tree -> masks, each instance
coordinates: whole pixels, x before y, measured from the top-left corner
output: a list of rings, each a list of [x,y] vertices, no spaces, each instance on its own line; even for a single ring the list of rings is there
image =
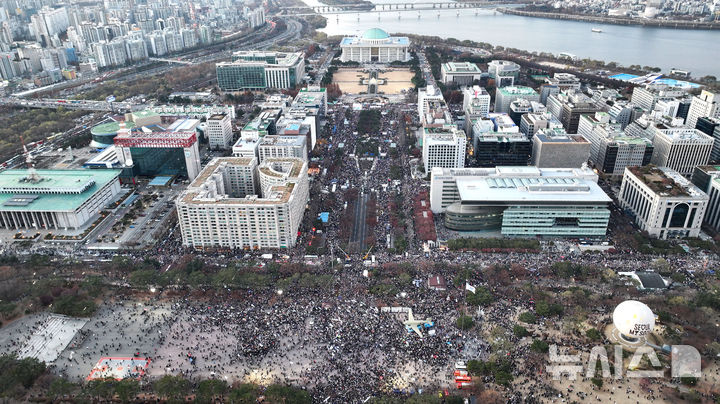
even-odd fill
[[[475,293],[467,292],[466,298],[466,302],[471,305],[476,306],[486,306],[494,301],[494,298],[490,291],[484,287],[478,286],[476,289]]]
[[[190,382],[181,376],[175,376],[167,375],[156,381],[153,386],[156,393],[161,397],[163,397],[169,400],[180,400],[187,396],[190,390]]]
[[[459,329],[463,330],[467,330],[473,327],[474,326],[474,322],[472,318],[472,317],[465,315],[461,315],[456,321],[456,325]]]
[[[267,387],[265,394],[266,398],[270,400],[270,402],[280,402],[300,404],[310,404],[312,401],[308,392],[304,390],[289,386],[275,384]]]
[[[252,404],[256,403],[257,398],[258,394],[257,390],[257,386],[250,384],[241,384],[234,388],[229,392],[228,397],[229,402],[233,404]]]
[[[133,400],[137,395],[140,390],[140,386],[138,380],[128,379],[124,379],[115,383],[114,388],[114,392],[122,402],[128,402]]]
[[[71,394],[77,387],[77,385],[63,378],[56,378],[51,384],[48,390],[48,395],[56,400],[63,397]]]
[[[8,355],[2,355],[0,358],[0,395],[6,395],[15,389],[30,388],[38,377],[45,372],[45,364],[34,358],[26,358],[19,360],[14,356]]]
[[[527,329],[524,327],[517,324],[513,326],[513,334],[516,336],[521,338],[526,336],[529,334]]]
[[[114,388],[113,384],[115,380],[111,378],[104,379],[92,380],[84,387],[83,392],[88,396],[94,399],[102,400],[106,400],[112,398],[114,394]]]
[[[522,312],[519,317],[519,321],[530,324],[534,324],[537,320],[535,315],[533,313],[529,312]]]
[[[481,375],[486,374],[488,369],[485,362],[478,360],[469,360],[466,365],[468,371],[471,375],[475,375],[477,376]]]
[[[602,339],[602,335],[598,330],[594,328],[591,328],[586,331],[586,336],[592,340],[593,340],[597,341]]]
[[[540,340],[533,340],[532,345],[531,343],[530,349],[536,352],[540,353],[544,353],[548,352],[549,348],[549,346],[547,342]]]
[[[157,271],[150,269],[146,270],[139,270],[135,271],[130,274],[130,282],[133,286],[138,287],[146,287],[154,284],[158,281]]]
[[[562,306],[556,303],[549,303],[546,301],[538,301],[536,305],[536,311],[538,315],[546,317],[557,315],[562,315],[563,311],[564,311]]]
[[[227,385],[224,381],[215,379],[208,379],[200,382],[196,390],[196,402],[201,403],[212,403],[218,397],[222,397],[226,393],[227,389]]]
[[[681,376],[680,379],[681,383],[688,386],[694,386],[697,384],[698,380],[698,378],[697,377],[687,376]]]

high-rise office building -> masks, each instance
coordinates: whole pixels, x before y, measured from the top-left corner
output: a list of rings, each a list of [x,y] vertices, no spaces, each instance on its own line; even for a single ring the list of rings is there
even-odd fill
[[[495,105],[494,112],[499,113],[508,113],[510,109],[510,104],[514,101],[520,99],[524,99],[528,101],[532,101],[539,102],[540,98],[539,94],[533,89],[529,87],[519,86],[505,86],[496,88],[495,99]]]
[[[549,112],[553,114],[562,124],[568,134],[577,134],[578,128],[581,115],[586,114],[593,114],[599,110],[589,97],[580,92],[575,92],[569,91],[563,93],[555,94],[548,97],[547,107]]]
[[[466,145],[467,141],[465,131],[458,129],[453,125],[448,125],[439,128],[433,127],[423,127],[422,141],[423,147],[422,151],[423,163],[425,168],[425,172],[429,173],[433,167],[452,168],[459,168],[464,167],[465,163]]]
[[[465,128],[466,134],[471,133],[471,129],[474,121],[480,119],[487,117],[490,107],[490,95],[485,88],[479,86],[463,87],[463,108],[465,119]]]
[[[590,153],[590,144],[583,136],[567,134],[563,129],[542,129],[537,132],[533,138],[532,157],[532,165],[542,168],[577,168],[581,167],[587,163]]]
[[[199,248],[230,248],[247,249],[270,248],[290,248],[295,246],[298,231],[309,195],[307,163],[299,158],[266,159],[259,166],[255,157],[222,157],[211,161],[176,201],[177,211],[184,246]]]
[[[226,114],[216,114],[209,117],[206,122],[206,136],[208,140],[209,146],[212,149],[225,149],[230,147],[233,139],[232,126],[230,116]]]
[[[631,100],[633,104],[647,111],[652,111],[657,103],[660,101],[671,101],[682,98],[687,94],[684,90],[670,86],[666,84],[656,83],[651,83],[644,86],[638,86],[633,89]]]
[[[494,60],[488,63],[488,74],[490,78],[495,80],[495,84],[496,88],[508,86],[513,86],[519,75],[520,67],[517,63],[503,60]]]
[[[714,139],[713,146],[710,158],[710,162],[720,162],[720,118],[702,117],[697,120],[695,128],[706,134]]]
[[[283,89],[293,88],[300,83],[304,74],[304,56],[302,52],[293,53],[240,51],[234,54],[232,62],[224,62],[216,64],[218,85],[222,91],[234,91],[273,88]]]
[[[532,112],[524,115],[520,118],[519,131],[529,138],[532,138],[540,129],[552,129],[563,128],[562,124],[558,119],[548,112],[536,113]]]
[[[686,121],[686,126],[694,129],[699,118],[704,117],[711,117],[716,118],[720,117],[720,94],[713,93],[706,90],[703,90],[700,95],[693,97],[688,113]]]
[[[532,149],[532,143],[524,134],[517,132],[513,133],[493,132],[479,134],[474,141],[474,157],[476,165],[480,167],[513,166],[523,166],[528,165]]]
[[[308,152],[306,144],[307,140],[306,136],[268,135],[260,139],[257,148],[260,163],[269,158],[286,158],[291,157],[296,158],[300,158],[306,161],[308,160]]]
[[[128,129],[122,124],[113,140],[118,162],[135,176],[176,175],[193,179],[199,174],[201,165],[197,136],[194,128],[200,122],[196,120],[181,119],[174,122],[170,127],[166,128],[154,124],[154,130]]]
[[[570,73],[556,73],[551,77],[545,78],[546,83],[552,86],[557,87],[560,91],[571,90],[580,90],[581,86],[580,79],[576,76]]]
[[[655,128],[656,133],[653,139],[654,151],[651,163],[661,167],[667,167],[680,173],[680,174],[688,176],[692,174],[695,167],[701,165],[706,165],[709,161],[714,142],[713,138],[696,129],[684,128]]]

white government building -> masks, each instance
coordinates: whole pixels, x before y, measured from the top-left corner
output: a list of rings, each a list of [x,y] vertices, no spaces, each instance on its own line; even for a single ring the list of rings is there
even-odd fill
[[[340,43],[340,46],[342,50],[341,61],[346,62],[352,61],[362,63],[389,63],[395,61],[406,61],[410,60],[409,47],[410,49],[410,41],[408,37],[392,37],[384,30],[377,28],[370,28],[361,35],[350,37],[344,37]]]
[[[290,248],[295,245],[298,231],[309,195],[307,162],[298,158],[267,158],[259,166],[255,157],[224,157],[213,159],[176,201],[178,217],[184,246],[198,248],[233,248],[248,249],[271,248]]]
[[[698,237],[708,203],[710,197],[676,171],[669,168],[649,165],[641,167],[626,167],[620,191],[618,197],[621,207],[631,213],[641,230],[647,231],[649,235],[663,239],[679,237]]]
[[[422,138],[423,147],[422,152],[423,163],[426,173],[430,173],[434,167],[449,168],[462,168],[465,164],[465,159],[467,138],[464,131],[452,125],[446,125],[440,128],[432,127],[424,127]]]

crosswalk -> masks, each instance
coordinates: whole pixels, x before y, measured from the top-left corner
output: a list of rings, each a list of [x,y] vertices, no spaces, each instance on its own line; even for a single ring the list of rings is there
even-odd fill
[[[26,344],[22,347],[18,353],[18,358],[35,358],[46,363],[51,363],[55,361],[60,354],[70,342],[75,335],[86,323],[87,319],[74,318],[58,315],[51,315],[39,325],[36,330],[30,337]]]

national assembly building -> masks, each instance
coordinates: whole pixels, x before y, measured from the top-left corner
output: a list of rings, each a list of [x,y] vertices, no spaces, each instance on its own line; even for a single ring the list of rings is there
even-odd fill
[[[340,43],[342,51],[340,59],[343,63],[352,61],[360,63],[389,63],[395,61],[405,62],[410,60],[410,41],[408,37],[392,37],[384,30],[377,28],[373,28],[366,31],[361,35],[352,37],[344,37]]]

